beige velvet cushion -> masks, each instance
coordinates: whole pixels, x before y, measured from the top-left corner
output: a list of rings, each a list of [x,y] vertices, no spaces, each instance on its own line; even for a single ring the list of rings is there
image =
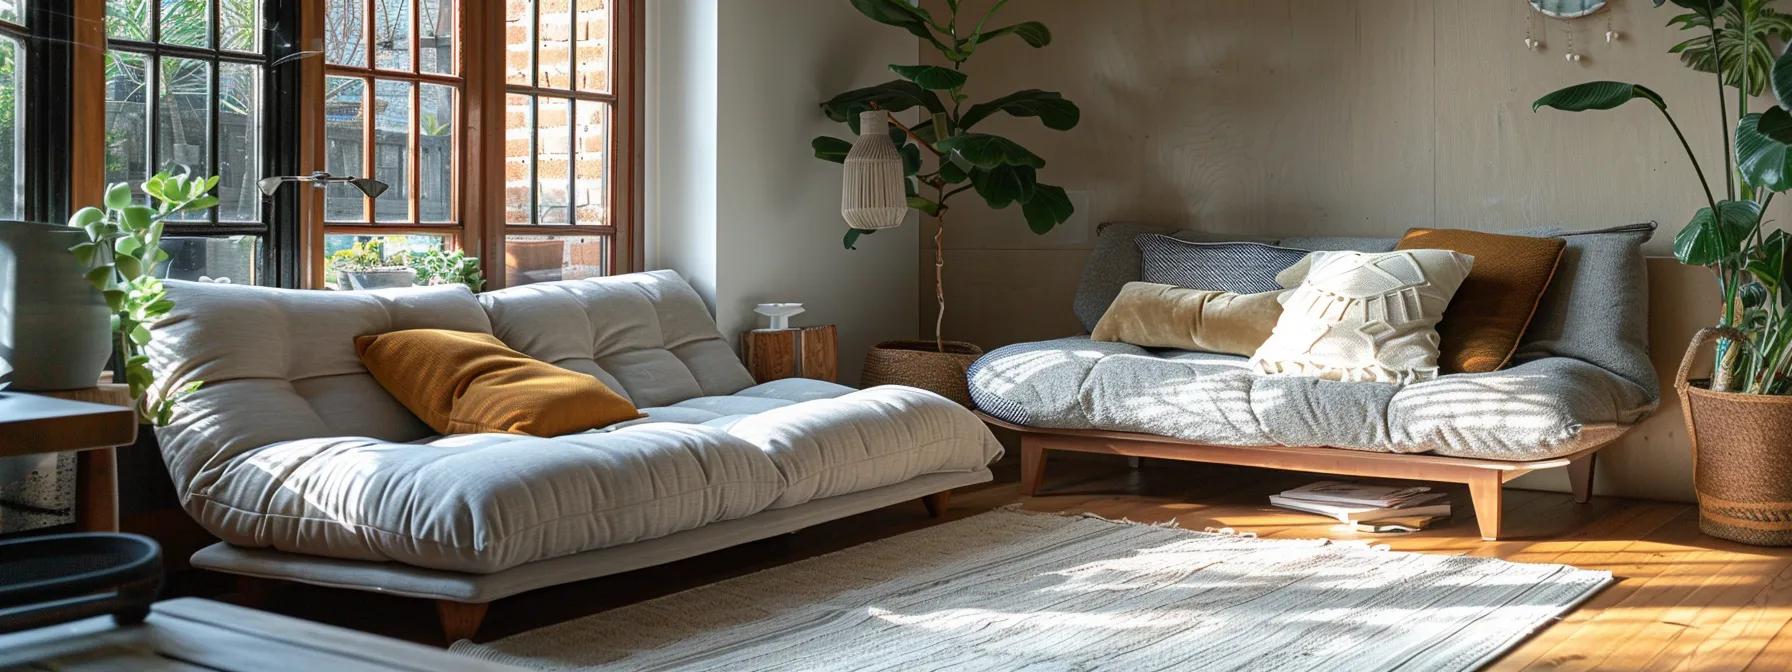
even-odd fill
[[[1437,377],[1439,338],[1435,327],[1473,266],[1473,257],[1446,250],[1402,250],[1388,253],[1314,252],[1305,263],[1306,276],[1299,286],[1282,296],[1283,311],[1270,337],[1252,356],[1253,363],[1264,373],[1301,375],[1345,381],[1413,382]]]
[[[1278,291],[1247,294],[1184,288],[1166,284],[1128,282],[1096,325],[1091,338],[1100,341],[1117,341],[1145,347],[1170,348],[1250,356],[1268,339],[1283,309],[1277,300]]]

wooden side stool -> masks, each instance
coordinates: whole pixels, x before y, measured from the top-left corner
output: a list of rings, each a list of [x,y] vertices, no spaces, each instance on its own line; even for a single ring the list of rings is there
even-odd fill
[[[835,325],[816,326],[784,329],[755,329],[741,333],[741,355],[754,380],[761,383],[787,378],[799,377],[834,382],[837,378],[837,330]]]

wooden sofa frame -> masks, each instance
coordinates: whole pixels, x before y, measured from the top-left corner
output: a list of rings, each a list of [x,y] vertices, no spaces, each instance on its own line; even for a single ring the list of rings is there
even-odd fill
[[[1240,446],[1211,445],[1148,434],[1094,430],[1046,429],[1018,425],[978,412],[979,417],[989,425],[1019,432],[1021,448],[1021,493],[1027,497],[1037,494],[1043,482],[1047,451],[1066,451],[1256,467],[1338,475],[1458,483],[1468,485],[1482,540],[1497,541],[1501,530],[1502,488],[1505,482],[1536,470],[1566,467],[1575,501],[1584,504],[1590,499],[1597,450],[1615,442],[1629,427],[1618,425],[1590,425],[1582,430],[1604,439],[1568,455],[1537,461],[1506,461],[1421,454],[1372,452],[1328,447]]]

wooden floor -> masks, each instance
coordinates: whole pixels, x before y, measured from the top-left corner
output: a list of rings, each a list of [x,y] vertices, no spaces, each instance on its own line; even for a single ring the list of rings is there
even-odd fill
[[[1792,670],[1792,551],[1749,547],[1705,537],[1698,532],[1696,509],[1687,505],[1602,498],[1577,506],[1566,494],[1508,491],[1505,506],[1508,541],[1480,542],[1465,489],[1452,490],[1459,513],[1449,526],[1409,535],[1356,534],[1314,517],[1273,509],[1264,503],[1268,494],[1312,480],[1311,476],[1245,468],[1148,461],[1135,471],[1118,458],[1057,456],[1041,495],[1024,499],[1018,494],[1018,465],[1011,459],[997,464],[997,482],[955,492],[948,521],[1016,502],[1031,510],[1092,512],[1107,517],[1153,522],[1175,521],[1185,528],[1227,527],[1279,538],[1372,539],[1398,550],[1496,557],[1523,562],[1552,562],[1613,571],[1619,581],[1562,621],[1544,630],[1490,668],[1506,670]],[[479,639],[488,640],[935,524],[917,501],[673,564],[513,597],[494,604]],[[278,583],[254,598],[239,596],[265,609],[423,642],[436,642],[434,608],[427,602]]]

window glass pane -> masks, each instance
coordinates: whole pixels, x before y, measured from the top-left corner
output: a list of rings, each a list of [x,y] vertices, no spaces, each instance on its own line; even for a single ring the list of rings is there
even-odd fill
[[[373,178],[386,183],[390,188],[381,197],[374,199],[376,221],[409,221],[411,216],[409,205],[411,194],[409,183],[411,143],[412,82],[375,80],[375,161]]]
[[[533,70],[534,44],[533,5],[532,0],[506,0],[506,80],[508,84],[530,85]]]
[[[601,102],[580,100],[576,102],[575,129],[576,140],[574,193],[577,223],[583,225],[606,224],[605,207],[607,202],[609,141],[608,124],[609,104]]]
[[[211,43],[211,34],[210,15],[207,0],[161,0],[160,39],[162,43],[200,47],[209,47]]]
[[[505,223],[510,224],[527,224],[532,222],[531,203],[533,179],[532,122],[531,97],[522,95],[511,94],[506,96],[505,169]]]
[[[536,197],[537,201],[536,224],[569,224],[570,152],[571,148],[569,99],[539,98],[537,105]]]
[[[150,8],[152,0],[107,0],[107,9],[106,30],[108,37],[148,42],[150,26]]]
[[[23,13],[21,5],[21,0],[0,0],[0,19],[17,24],[23,24]]]
[[[175,172],[188,171],[195,175],[210,173],[209,123],[212,100],[211,89],[211,65],[206,61],[166,56],[161,60],[160,89],[157,98],[159,120],[157,154],[159,168]],[[210,215],[204,211],[192,211],[172,216],[178,220],[208,220]]]
[[[411,70],[411,0],[371,0],[374,4],[375,67],[403,70]]]
[[[263,281],[261,239],[257,236],[220,236],[216,237],[171,236],[163,238],[161,246],[171,256],[163,271],[166,278],[185,280],[226,280],[235,284],[259,284]]]
[[[539,7],[539,24],[537,31],[538,86],[546,88],[571,89],[572,55],[570,0],[537,0]]]
[[[218,0],[219,32],[220,45],[222,49],[246,52],[259,52],[260,23],[260,8],[262,3],[258,0]]]
[[[511,235],[506,237],[505,256],[507,286],[512,286],[547,281],[580,279],[607,275],[610,256],[610,238],[606,236],[569,236]]]
[[[445,85],[423,84],[420,90],[421,103],[419,136],[419,196],[420,222],[452,222],[452,190],[455,171],[455,148],[454,135],[455,121],[454,88]]]
[[[366,172],[364,162],[364,148],[366,80],[342,77],[325,77],[325,169],[333,175],[348,176],[364,176]],[[365,198],[355,187],[345,184],[331,184],[325,189],[325,216],[327,221],[366,221]]]
[[[455,52],[456,0],[419,0],[419,49],[420,70],[424,72],[450,74],[455,72]]]
[[[220,182],[216,193],[220,200],[218,215],[220,221],[237,222],[256,222],[260,220],[260,194],[254,183],[262,176],[261,143],[261,67],[253,64],[224,62],[219,65],[219,168]]]
[[[128,182],[135,184],[149,175],[147,61],[144,55],[114,51],[108,52],[106,62],[107,84],[105,142],[107,151],[105,165],[106,183]]]
[[[401,271],[407,267],[406,255],[433,249],[444,250],[448,248],[448,237],[444,235],[410,234],[392,235],[332,234],[326,234],[324,254],[329,270],[326,274],[326,286],[332,289],[351,289],[356,279],[360,280],[362,287],[385,283],[398,283],[412,278]],[[349,278],[348,273],[365,274],[358,278]]]
[[[578,79],[577,88],[585,91],[606,92],[610,91],[610,26],[611,2],[607,0],[581,0],[578,5],[579,12],[575,28],[577,65],[575,69]]]
[[[365,11],[365,0],[328,0],[324,29],[326,58],[329,63],[361,67],[366,66],[366,35],[364,31]]]
[[[22,82],[20,61],[23,51],[19,41],[0,36],[0,219],[19,219],[23,208],[23,166],[22,147],[23,115],[19,114],[18,105],[21,101]]]

